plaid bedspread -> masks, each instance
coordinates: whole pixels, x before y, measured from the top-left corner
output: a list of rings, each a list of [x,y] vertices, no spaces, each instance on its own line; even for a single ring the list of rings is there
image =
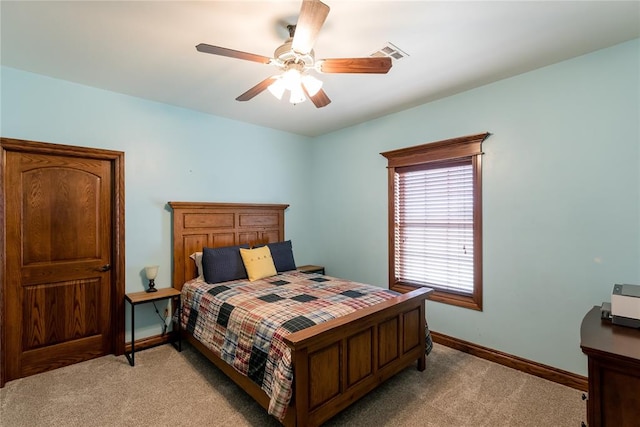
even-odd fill
[[[212,284],[196,279],[187,282],[182,288],[182,327],[218,356],[257,384],[270,398],[269,413],[282,421],[292,395],[293,370],[290,350],[282,338],[288,334],[345,315],[361,308],[371,306],[394,297],[397,293],[377,287],[321,275],[291,271],[253,282],[243,280]],[[427,329],[427,355],[433,345]]]

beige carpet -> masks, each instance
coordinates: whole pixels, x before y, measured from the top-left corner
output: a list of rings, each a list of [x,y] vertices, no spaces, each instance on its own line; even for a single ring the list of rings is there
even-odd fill
[[[9,427],[76,426],[273,426],[279,425],[257,404],[188,344],[180,354],[170,344],[136,353],[136,367],[130,367],[124,357],[107,356],[34,376],[10,382],[0,391],[0,425]],[[578,426],[586,417],[586,408],[579,391],[510,369],[436,344],[427,361],[427,369],[422,373],[413,368],[405,370],[328,422],[326,426],[435,426],[439,427],[476,426]]]

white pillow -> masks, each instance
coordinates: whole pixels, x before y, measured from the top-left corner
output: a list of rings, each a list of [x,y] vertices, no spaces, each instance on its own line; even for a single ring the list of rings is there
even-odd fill
[[[203,279],[202,257],[203,253],[201,252],[195,252],[190,255],[190,258],[195,261],[197,269],[198,277],[198,279]]]

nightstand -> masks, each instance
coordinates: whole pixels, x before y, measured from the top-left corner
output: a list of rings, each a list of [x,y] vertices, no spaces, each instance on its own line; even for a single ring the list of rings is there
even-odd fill
[[[325,273],[325,269],[323,266],[311,265],[305,265],[297,267],[297,270],[304,273],[316,273],[324,275]]]
[[[135,366],[135,340],[134,336],[135,324],[135,306],[140,304],[170,299],[176,300],[176,311],[180,314],[181,306],[180,298],[181,292],[174,288],[165,288],[163,289],[158,289],[157,292],[147,292],[145,291],[133,293],[127,293],[124,300],[128,301],[131,307],[131,350],[128,354],[125,350],[125,355],[131,366]],[[180,319],[177,323],[177,346],[175,342],[171,344],[179,351],[181,351],[181,342]]]

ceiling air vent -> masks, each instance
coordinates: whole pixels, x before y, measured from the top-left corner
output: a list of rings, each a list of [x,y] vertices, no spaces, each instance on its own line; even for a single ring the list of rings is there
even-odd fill
[[[395,60],[399,60],[409,55],[393,44],[388,42],[385,46],[372,54],[370,55],[373,57],[390,57]]]

